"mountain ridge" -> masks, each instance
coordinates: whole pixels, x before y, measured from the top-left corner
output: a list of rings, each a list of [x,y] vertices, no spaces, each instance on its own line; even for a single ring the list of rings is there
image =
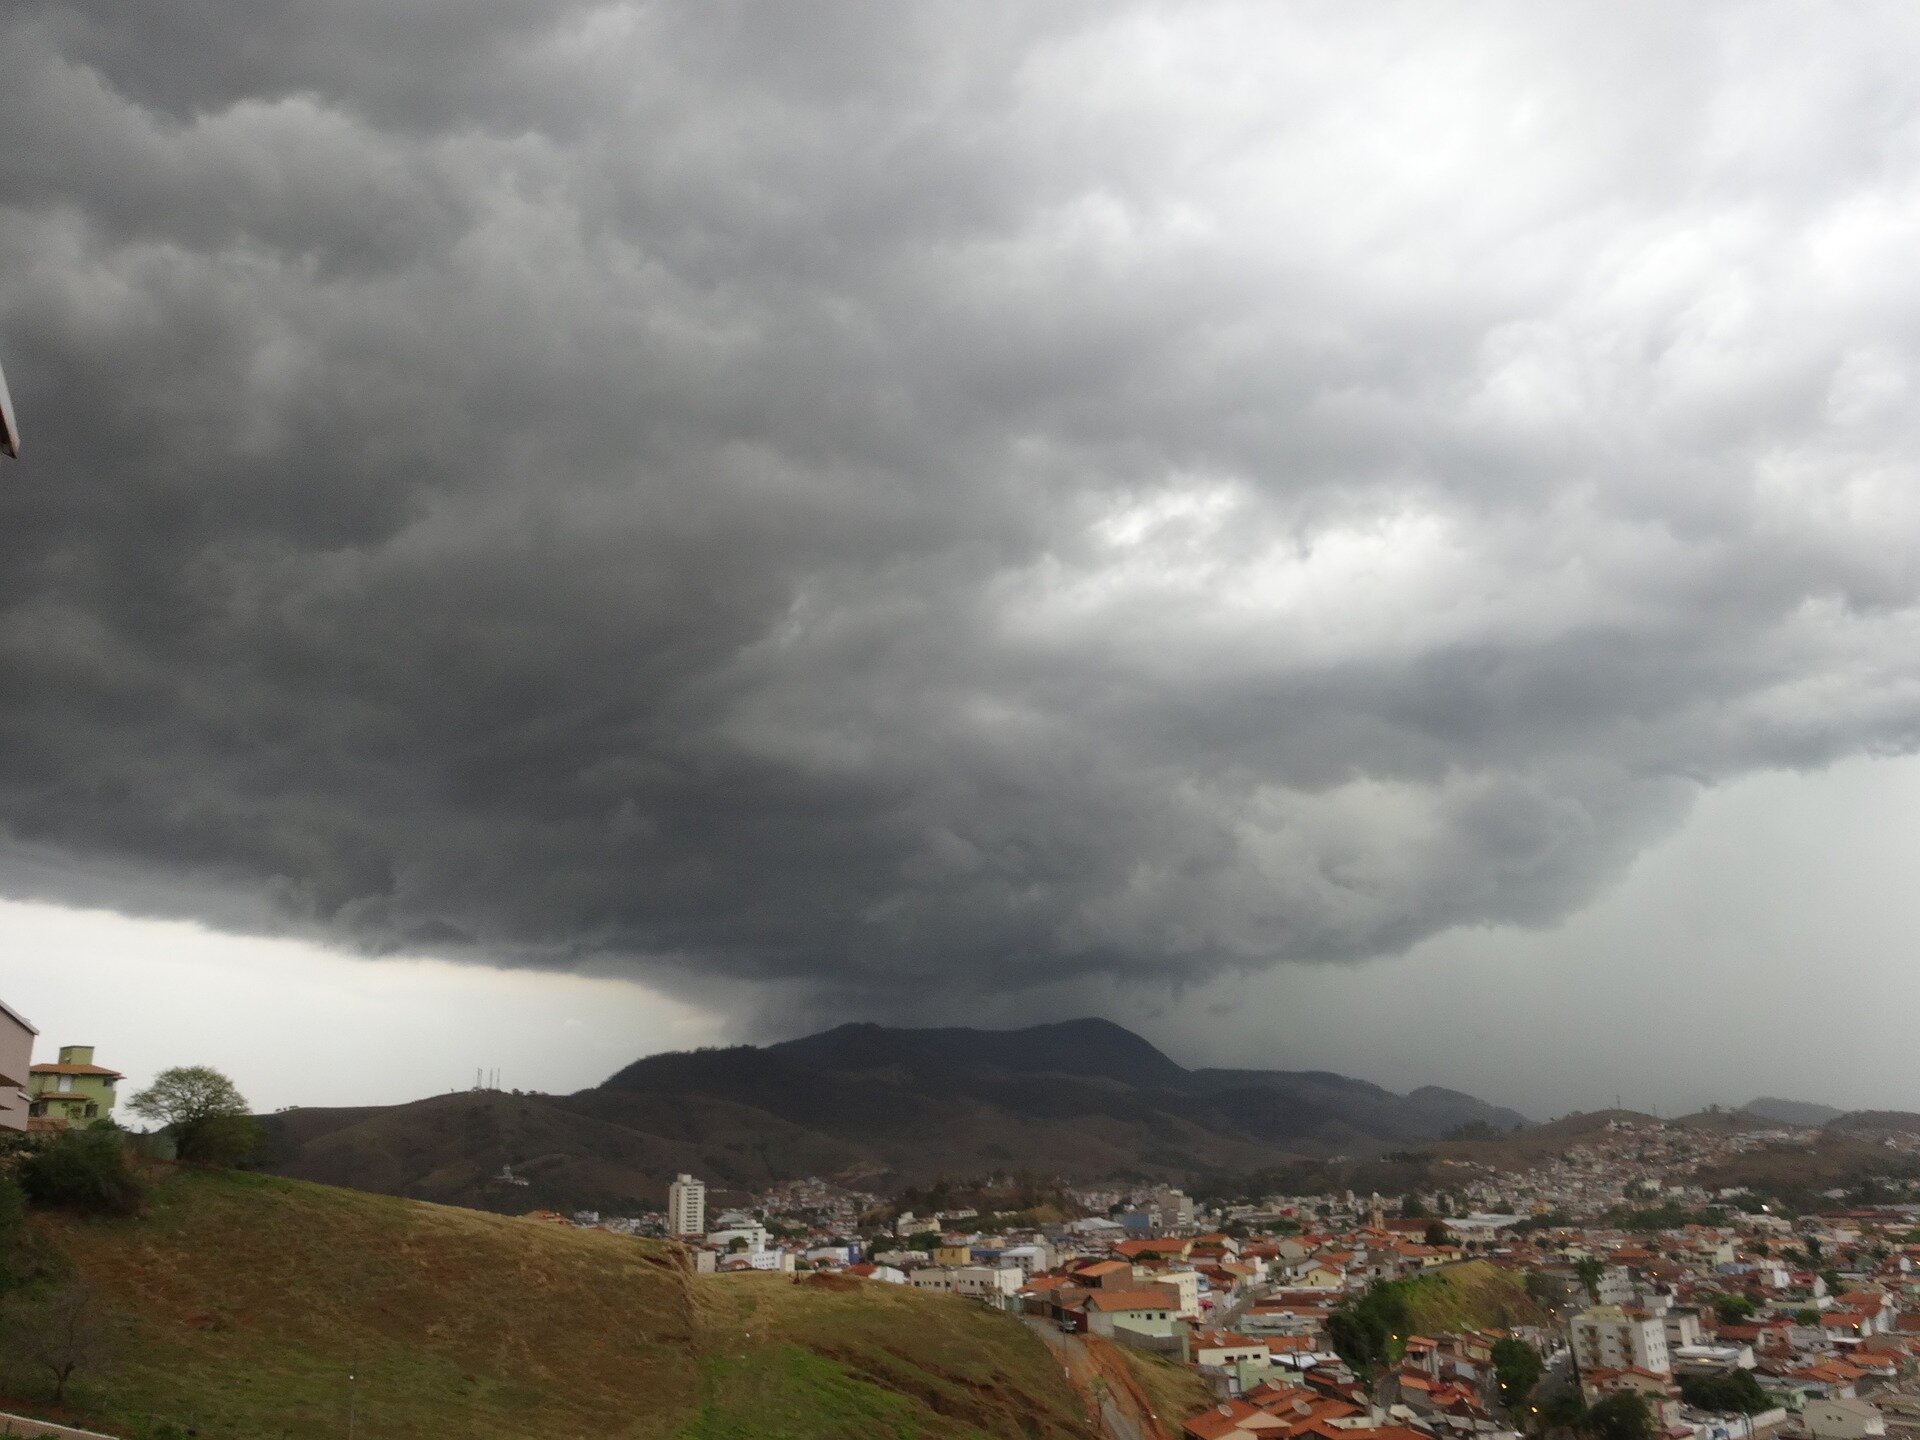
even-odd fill
[[[581,1208],[621,1211],[656,1207],[674,1173],[700,1173],[717,1190],[750,1191],[782,1179],[818,1173],[881,1192],[951,1174],[1027,1171],[1079,1181],[1116,1177],[1176,1180],[1220,1172],[1242,1173],[1312,1157],[1383,1153],[1430,1141],[1470,1124],[1505,1132],[1528,1123],[1520,1114],[1435,1085],[1402,1096],[1370,1082],[1322,1071],[1187,1068],[1113,1021],[1085,1018],[1014,1029],[896,1028],[860,1021],[778,1043],[656,1053],[622,1067],[597,1086],[568,1095],[461,1092],[390,1107],[295,1110],[266,1118],[277,1172],[298,1178],[486,1209]]]
[[[1846,1113],[1839,1108],[1817,1103],[1771,1096],[1759,1096],[1740,1107],[1742,1112],[1785,1124],[1819,1128],[1839,1119]]]

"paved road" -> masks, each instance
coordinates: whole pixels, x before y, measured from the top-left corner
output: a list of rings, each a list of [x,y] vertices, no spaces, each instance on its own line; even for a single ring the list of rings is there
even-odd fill
[[[1048,1346],[1081,1391],[1097,1395],[1102,1425],[1108,1440],[1148,1440],[1147,1433],[1132,1412],[1129,1397],[1117,1397],[1111,1384],[1093,1384],[1099,1373],[1080,1335],[1062,1332],[1054,1322],[1036,1317],[1026,1317],[1026,1323]]]

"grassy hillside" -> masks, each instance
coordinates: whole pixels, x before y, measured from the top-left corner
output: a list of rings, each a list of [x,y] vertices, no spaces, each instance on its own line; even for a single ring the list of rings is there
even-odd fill
[[[1696,1183],[1715,1188],[1745,1188],[1761,1194],[1791,1198],[1796,1204],[1807,1206],[1819,1204],[1821,1192],[1833,1187],[1851,1185],[1871,1175],[1909,1175],[1919,1168],[1911,1157],[1887,1150],[1868,1139],[1830,1127],[1803,1144],[1779,1144],[1727,1157],[1722,1163],[1699,1170]]]
[[[387,1440],[586,1440],[731,1440],[737,1437],[1088,1436],[1081,1405],[1022,1325],[956,1300],[861,1284],[842,1290],[775,1277],[691,1277],[664,1245],[268,1177],[179,1171],[161,1180],[151,1212],[135,1221],[88,1222],[37,1216],[35,1223],[68,1252],[116,1331],[117,1364],[79,1382],[75,1401],[82,1419],[136,1436],[152,1433],[151,1416],[192,1424],[208,1440],[339,1436],[351,1403],[359,1435]],[[17,1403],[44,1395],[43,1381],[0,1366],[0,1390]]]
[[[1445,1333],[1471,1328],[1504,1329],[1519,1325],[1545,1325],[1552,1317],[1527,1294],[1523,1275],[1483,1261],[1471,1261],[1421,1276],[1407,1283],[1407,1296],[1414,1326],[1419,1333]]]

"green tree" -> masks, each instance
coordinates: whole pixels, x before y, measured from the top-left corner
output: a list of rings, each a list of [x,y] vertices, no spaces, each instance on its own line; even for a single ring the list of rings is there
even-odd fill
[[[1728,1325],[1739,1324],[1751,1318],[1756,1310],[1755,1302],[1743,1295],[1722,1295],[1714,1298],[1713,1305],[1716,1316],[1720,1323]]]
[[[1375,1282],[1365,1293],[1336,1307],[1327,1321],[1327,1333],[1336,1351],[1356,1370],[1366,1374],[1398,1358],[1402,1344],[1412,1327],[1405,1287],[1397,1282]]]
[[[1399,1213],[1402,1219],[1431,1219],[1432,1213],[1416,1194],[1408,1193],[1402,1200]]]
[[[1602,1263],[1594,1256],[1581,1256],[1575,1263],[1576,1275],[1592,1300],[1597,1304],[1599,1297],[1599,1286],[1604,1270]]]
[[[86,1128],[66,1130],[28,1155],[17,1168],[18,1184],[33,1205],[71,1209],[89,1214],[126,1215],[137,1213],[144,1205],[145,1189],[127,1161],[122,1132],[110,1124],[96,1124]]]
[[[1429,1246],[1443,1246],[1453,1243],[1453,1236],[1443,1221],[1436,1218],[1429,1222],[1424,1233],[1424,1241]]]
[[[1540,1433],[1548,1436],[1575,1433],[1584,1426],[1588,1413],[1578,1387],[1562,1384],[1540,1397],[1539,1403],[1530,1409]]]
[[[1544,1368],[1538,1352],[1529,1344],[1515,1336],[1507,1335],[1495,1342],[1491,1353],[1502,1404],[1513,1414],[1523,1414],[1534,1389],[1541,1379]]]
[[[1679,1377],[1679,1386],[1683,1399],[1692,1407],[1710,1412],[1756,1414],[1771,1407],[1774,1402],[1749,1371],[1737,1370],[1728,1375],[1691,1375]]]
[[[1655,1429],[1645,1398],[1635,1393],[1622,1393],[1609,1396],[1596,1403],[1588,1410],[1584,1428],[1596,1440],[1651,1440]]]
[[[227,1166],[245,1163],[259,1147],[263,1136],[259,1124],[252,1118],[247,1100],[227,1076],[208,1066],[183,1066],[161,1071],[151,1086],[135,1095],[129,1105],[133,1112],[163,1125],[174,1139],[180,1159],[197,1164]]]

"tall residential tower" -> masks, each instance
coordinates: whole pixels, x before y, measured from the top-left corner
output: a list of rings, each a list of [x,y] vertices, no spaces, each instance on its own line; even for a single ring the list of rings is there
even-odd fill
[[[700,1235],[705,1233],[706,1188],[703,1181],[683,1172],[669,1187],[668,1196],[667,1221],[669,1232],[676,1236]]]

